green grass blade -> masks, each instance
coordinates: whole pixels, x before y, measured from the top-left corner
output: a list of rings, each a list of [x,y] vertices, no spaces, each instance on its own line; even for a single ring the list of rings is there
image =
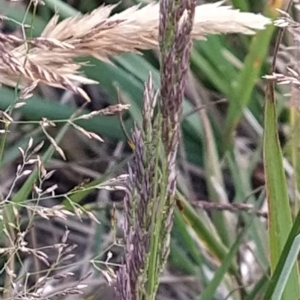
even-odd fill
[[[226,246],[217,238],[215,234],[205,223],[198,215],[196,212],[184,198],[184,197],[177,193],[176,197],[178,197],[178,201],[180,201],[180,205],[182,208],[181,212],[182,216],[185,220],[193,229],[198,237],[205,245],[208,250],[214,257],[220,261],[224,260],[227,254],[228,250]],[[233,274],[237,274],[236,272],[237,268],[235,263],[232,263],[230,269]]]
[[[190,275],[196,275],[198,266],[188,257],[188,255],[184,249],[178,245],[177,241],[173,239],[171,239],[171,249],[169,259],[170,263],[180,271]]]
[[[269,226],[270,256],[271,272],[273,273],[284,248],[288,236],[292,226],[292,221],[287,190],[286,176],[285,175],[283,165],[283,158],[280,146],[277,129],[277,121],[276,106],[273,91],[273,85],[270,83],[268,87],[265,109],[264,134],[264,160],[266,183],[266,190],[269,209]],[[291,276],[286,286],[285,296],[281,299],[296,299],[299,295],[299,285],[297,269],[295,267],[292,272]]]
[[[258,197],[253,194],[252,177],[253,172],[253,168],[248,165],[245,166],[240,164],[237,159],[239,158],[233,153],[238,151],[237,150],[233,151],[228,151],[226,157],[231,171],[231,175],[234,183],[235,189],[235,196],[234,203],[245,203],[252,204],[255,209],[259,209],[265,200],[265,192],[263,189]],[[268,255],[268,235],[265,229],[265,224],[260,221],[259,219],[255,218],[252,223],[251,227],[248,232],[248,235],[255,244],[256,248],[256,258],[264,269],[267,270],[269,266]],[[251,158],[252,162],[256,165],[255,160],[261,159],[261,152],[259,146],[258,153],[253,154]],[[249,216],[247,214],[243,214],[243,219],[247,220]]]
[[[61,17],[66,18],[70,16],[73,16],[77,14],[80,14],[80,12],[68,4],[62,1],[56,0],[43,0],[44,3],[50,8],[54,11],[58,13]]]
[[[25,118],[31,121],[35,121],[39,122],[43,117],[49,120],[58,120],[65,122],[69,119],[76,110],[76,109],[64,104],[59,103],[52,101],[47,101],[46,100],[35,96],[25,101],[27,104],[17,109]],[[88,120],[84,120],[76,121],[75,123],[80,126],[87,130],[92,131],[100,135],[104,135],[111,138],[116,139],[124,139],[124,134],[121,128],[120,123],[118,117],[114,116],[98,116]],[[13,90],[1,86],[1,93],[0,110],[6,110],[14,101],[14,94]],[[84,113],[88,113],[88,111],[83,111]]]
[[[247,225],[239,235],[230,249],[228,253],[224,258],[221,265],[215,273],[214,277],[201,294],[200,300],[202,300],[213,299],[217,289],[220,285],[226,273],[229,269],[232,264],[233,261],[241,243],[242,243],[244,237],[248,230],[251,223],[251,221],[249,221]]]
[[[297,261],[297,257],[300,249],[300,235],[298,235],[295,239],[289,252],[279,278],[272,297],[272,300],[278,300],[282,299],[282,296],[290,275]],[[288,299],[294,299],[293,296],[294,296],[292,293],[287,295],[287,297],[291,297]]]
[[[226,195],[224,182],[222,174],[221,166],[220,162],[212,129],[205,111],[201,112],[201,117],[205,134],[205,151],[204,155],[205,159],[205,173],[206,181],[209,197],[209,199],[213,202],[221,204],[228,204],[228,200]],[[228,213],[219,211],[213,211],[212,216],[213,222],[218,232],[220,237],[225,245],[227,246],[231,245],[235,237],[235,233],[234,229],[233,224],[234,217],[228,215]]]
[[[300,233],[300,211],[299,211],[296,217],[292,228],[289,234],[288,238],[281,255],[275,270],[268,285],[266,292],[263,299],[265,300],[269,300],[274,292],[275,289],[278,284],[283,269],[287,259],[287,257],[293,244],[295,239]]]
[[[256,83],[258,81],[260,74],[262,65],[266,60],[270,43],[274,30],[274,26],[270,25],[263,31],[257,33],[250,44],[249,53],[246,58],[245,62],[241,71],[238,77],[238,81],[236,87],[230,100],[229,108],[227,117],[226,124],[224,139],[227,146],[231,139],[232,132],[236,127],[241,117],[242,117],[243,111],[247,106],[251,98],[252,93]],[[277,17],[277,13],[267,13],[269,9],[266,12],[266,16],[267,15],[273,18]],[[273,8],[272,6],[272,11],[275,11],[275,5],[279,5],[275,3]]]
[[[172,231],[172,235],[182,246],[183,244],[186,251],[197,266],[200,266],[203,260],[200,249],[199,248],[195,241],[191,236],[189,232],[189,227],[188,225],[181,216],[181,214],[179,210],[175,210],[174,215],[174,225]]]
[[[221,92],[226,95],[230,94],[231,89],[227,82],[223,80],[225,79],[220,75],[220,71],[212,67],[210,63],[200,54],[195,50],[194,49],[191,53],[191,68],[198,78],[203,74],[209,79],[210,83],[214,85]]]

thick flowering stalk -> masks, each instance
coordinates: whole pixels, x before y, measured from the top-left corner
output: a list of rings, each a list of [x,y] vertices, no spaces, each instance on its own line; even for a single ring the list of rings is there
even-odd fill
[[[117,290],[120,300],[138,300],[145,299],[154,300],[159,282],[159,278],[167,260],[169,252],[169,244],[174,204],[174,196],[176,188],[176,172],[175,161],[179,140],[181,109],[189,58],[189,53],[191,45],[191,34],[196,1],[187,0],[177,1],[161,0],[160,45],[162,54],[161,67],[161,97],[157,115],[153,115],[157,97],[153,85],[151,77],[145,87],[143,114],[143,125],[141,130],[135,129],[132,138],[135,148],[135,156],[129,170],[129,179],[127,183],[127,194],[125,198],[125,234],[126,238],[125,253],[125,262],[118,272],[117,279]]]
[[[160,0],[160,7],[159,40],[161,55],[161,108],[163,119],[163,130],[162,137],[164,141],[167,164],[168,185],[167,186],[167,198],[168,202],[166,208],[167,216],[171,225],[172,220],[174,196],[176,188],[176,167],[175,163],[180,134],[180,121],[182,114],[182,104],[187,74],[187,70],[189,65],[190,51],[192,41],[191,36],[194,20],[196,4],[196,0]]]
[[[160,0],[160,7],[158,36],[161,55],[161,85],[158,109],[154,116],[154,108],[158,98],[153,86],[151,75],[145,87],[143,113],[143,125],[140,130],[135,128],[132,138],[135,148],[135,156],[129,168],[129,178],[127,182],[127,194],[125,198],[125,253],[124,264],[118,271],[116,289],[120,300],[154,300],[158,287],[159,279],[168,257],[170,247],[169,243],[171,230],[173,221],[174,197],[176,190],[176,158],[180,135],[180,122],[182,114],[182,104],[190,55],[191,42],[194,32],[203,37],[206,31],[211,33],[222,32],[236,32],[253,33],[250,28],[261,29],[268,21],[263,17],[256,19],[264,21],[252,24],[253,14],[244,14],[244,21],[238,12],[226,7],[220,9],[220,3],[216,4],[199,6],[197,11],[195,0]],[[222,19],[215,23],[217,10],[222,15]],[[203,21],[203,28],[193,29],[198,23]],[[203,6],[204,12],[200,11]]]
[[[161,168],[160,152],[162,152],[161,129],[161,116],[159,112],[154,119],[153,114],[157,98],[157,94],[154,89],[151,75],[145,87],[143,114],[143,126],[141,130],[136,127],[131,138],[135,146],[135,155],[133,160],[129,167],[129,178],[127,182],[127,192],[124,203],[125,217],[125,261],[123,266],[119,270],[117,274],[117,292],[120,300],[130,300],[155,299],[162,262],[158,254],[164,246],[164,232],[161,232],[157,225],[163,223],[161,219],[165,201],[165,197],[163,193],[165,182]],[[154,253],[155,260],[152,258]]]
[[[182,113],[182,104],[186,78],[189,62],[191,43],[191,34],[192,30],[196,4],[196,0],[181,0],[177,1],[169,0],[162,0],[160,3],[160,13],[159,40],[161,56],[161,106],[163,118],[163,137],[165,141],[166,153],[168,154],[169,162],[172,166],[176,156],[179,138],[180,128],[180,120]]]

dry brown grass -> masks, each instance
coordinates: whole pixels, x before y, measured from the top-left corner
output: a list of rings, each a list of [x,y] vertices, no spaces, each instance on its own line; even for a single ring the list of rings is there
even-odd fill
[[[91,56],[101,60],[108,61],[110,56],[126,52],[136,52],[147,49],[155,49],[158,45],[158,30],[159,8],[157,4],[150,4],[140,9],[137,5],[117,14],[110,16],[115,5],[101,7],[86,15],[68,18],[59,23],[57,14],[53,17],[44,30],[41,36],[30,40],[26,39],[19,39],[13,36],[0,35],[0,82],[13,87],[17,85],[22,88],[42,83],[52,86],[70,90],[88,100],[88,96],[77,84],[92,84],[96,82],[84,77],[80,72],[81,63],[74,62],[74,58]],[[227,6],[221,6],[222,2],[201,5],[196,8],[194,25],[192,35],[193,39],[203,39],[206,34],[233,33],[253,34],[255,30],[263,29],[271,21],[263,16],[240,12]]]

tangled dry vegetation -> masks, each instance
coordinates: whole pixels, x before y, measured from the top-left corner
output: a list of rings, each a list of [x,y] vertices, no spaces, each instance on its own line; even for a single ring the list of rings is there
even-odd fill
[[[17,82],[19,87],[26,88],[26,95],[39,83],[70,90],[88,100],[88,95],[75,83],[86,84],[93,84],[97,82],[84,77],[79,70],[83,63],[74,62],[74,58],[91,56],[101,60],[108,61],[110,56],[126,52],[137,52],[141,50],[157,48],[158,42],[158,33],[159,5],[151,4],[142,8],[138,5],[130,8],[118,14],[111,15],[115,5],[101,7],[86,15],[73,17],[58,22],[59,15],[55,15],[45,28],[40,37],[19,39],[14,36],[1,34],[0,38],[1,62],[0,68],[1,72],[0,83],[15,87]],[[263,29],[269,22],[268,18],[250,13],[244,13],[227,6],[223,6],[219,3],[201,5],[196,8],[194,25],[192,33],[192,39],[203,39],[207,34],[236,33],[253,34],[255,30]]]

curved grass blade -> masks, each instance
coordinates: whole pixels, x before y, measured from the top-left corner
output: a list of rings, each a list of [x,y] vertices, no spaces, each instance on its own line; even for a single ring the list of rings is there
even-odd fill
[[[283,158],[280,146],[277,129],[277,122],[276,105],[274,97],[274,88],[273,83],[269,82],[267,89],[265,109],[264,134],[264,160],[266,184],[266,190],[269,209],[269,230],[270,252],[270,256],[271,272],[273,273],[283,250],[292,226],[292,221],[287,188],[286,177],[284,173],[283,162]],[[292,299],[296,299],[299,295],[299,285],[297,268],[294,266],[291,276],[287,283],[283,299],[289,300]]]
[[[56,0],[43,0],[44,3],[50,8],[61,16],[61,17],[66,18],[70,16],[70,15],[74,15],[78,14],[78,10],[74,8],[70,5],[62,1]]]
[[[39,97],[34,96],[26,101],[27,104],[17,109],[30,121],[27,122],[34,122],[38,123],[42,118],[55,121],[55,120],[60,121],[56,123],[65,123],[72,115],[77,109],[64,104],[59,103],[52,101],[47,101]],[[88,120],[81,120],[74,122],[78,125],[89,131],[92,131],[98,134],[103,135],[115,139],[124,139],[124,135],[119,122],[118,118],[114,116],[97,116],[93,118]],[[14,91],[5,87],[1,87],[1,93],[0,110],[6,110],[10,105],[14,103]],[[83,113],[88,113],[88,111],[83,111]],[[129,122],[125,122],[126,125]]]
[[[226,145],[230,144],[232,133],[236,127],[243,113],[243,111],[246,107],[251,99],[251,96],[256,83],[259,78],[262,66],[267,56],[270,43],[274,30],[274,26],[268,26],[265,30],[258,32],[251,42],[249,52],[242,69],[238,77],[238,82],[230,100],[229,109],[227,117],[224,137],[224,141]],[[266,15],[274,19],[278,14],[276,8],[281,8],[281,1],[276,1],[272,4],[268,4],[271,5],[265,11]]]
[[[175,195],[180,203],[181,209],[181,215],[185,220],[193,229],[198,237],[204,244],[207,248],[210,253],[220,262],[224,260],[228,252],[227,248],[221,241],[217,239],[212,231],[201,219],[196,212],[184,198],[178,191]],[[230,273],[237,275],[238,273],[236,264],[233,262],[230,267]]]
[[[282,296],[290,275],[294,266],[297,261],[297,257],[300,250],[300,235],[298,235],[294,240],[290,250],[286,258],[286,260],[281,272],[281,273],[274,291],[272,298],[272,300],[278,300],[282,299]],[[292,294],[288,294],[287,297],[291,297],[288,299],[294,299]]]
[[[223,176],[222,174],[221,165],[218,155],[217,149],[214,136],[208,117],[205,111],[200,112],[203,124],[205,140],[205,144],[204,157],[206,158],[204,163],[205,167],[205,175],[209,198],[213,202],[221,204],[228,204],[228,199],[226,195]],[[235,237],[234,223],[233,221],[235,218],[231,216],[226,212],[214,211],[216,212],[212,212],[212,216],[213,222],[216,228],[223,243],[227,246],[231,245]]]
[[[243,239],[249,228],[250,227],[253,216],[252,217],[248,222],[248,224],[244,227],[242,231],[239,235],[230,249],[228,253],[224,258],[221,265],[215,273],[214,277],[201,294],[200,300],[213,299],[217,289],[220,285],[224,277],[228,271],[233,261],[241,243],[242,243]]]
[[[291,230],[290,231],[288,238],[281,255],[275,270],[274,271],[270,281],[263,299],[267,300],[271,299],[272,296],[280,279],[280,277],[283,271],[282,271],[285,265],[289,254],[296,237],[299,236],[300,232],[300,211],[299,211],[296,217],[293,225]],[[293,299],[295,298],[291,298],[289,299]]]

